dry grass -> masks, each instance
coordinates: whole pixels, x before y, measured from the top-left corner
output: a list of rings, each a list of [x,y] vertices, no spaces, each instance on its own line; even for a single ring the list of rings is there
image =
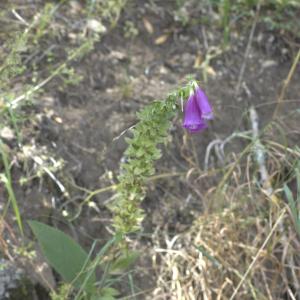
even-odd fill
[[[296,133],[293,128],[273,126],[269,124],[264,131],[260,141],[264,148],[266,156],[265,162],[272,193],[268,192],[261,181],[260,167],[255,158],[255,145],[257,141],[252,141],[252,146],[239,154],[229,155],[234,158],[228,163],[230,172],[224,185],[215,189],[215,193],[206,196],[206,209],[186,232],[173,236],[165,233],[163,240],[161,233],[152,238],[157,245],[153,259],[153,265],[157,275],[156,287],[152,294],[153,299],[191,300],[210,299],[299,299],[300,295],[300,252],[300,241],[297,235],[282,188],[284,183],[293,184],[293,169],[300,156],[299,148],[291,148],[279,142],[281,135],[277,132],[282,130],[287,138],[290,132]],[[275,122],[279,124],[288,124],[285,122]]]

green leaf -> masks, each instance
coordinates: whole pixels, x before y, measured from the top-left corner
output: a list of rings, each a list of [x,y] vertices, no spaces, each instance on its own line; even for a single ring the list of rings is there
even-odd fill
[[[106,287],[101,290],[101,295],[107,295],[116,296],[120,294],[119,291],[111,287]]]
[[[207,250],[202,246],[200,245],[201,246],[194,245],[196,249],[200,252],[213,263],[213,265],[217,267],[221,267],[221,265],[213,256],[209,254]]]
[[[113,300],[117,298],[114,298],[120,294],[119,291],[111,287],[105,287],[101,289],[100,293],[98,292],[97,294],[93,295],[92,294],[91,300]]]
[[[298,212],[296,204],[296,202],[293,197],[293,195],[291,191],[285,183],[284,187],[284,191],[286,196],[288,200],[288,203],[290,208],[297,233],[300,235],[300,219],[298,216]]]
[[[121,274],[132,264],[136,261],[139,256],[139,253],[135,251],[130,252],[130,253],[122,255],[118,258],[116,260],[112,265],[110,268],[110,274],[115,274],[113,275]]]
[[[296,173],[297,187],[297,201],[300,206],[300,162],[299,164],[300,160],[299,159],[298,166],[298,167],[295,172]]]
[[[0,183],[3,182],[6,188],[9,197],[9,201],[13,204],[12,205],[17,222],[18,225],[22,236],[23,234],[23,227],[22,220],[17,201],[12,184],[12,180],[11,176],[9,159],[4,147],[4,145],[0,139],[0,152],[4,167],[5,174],[0,173]]]
[[[289,206],[290,208],[294,219],[297,220],[297,209],[294,201],[293,196],[291,191],[285,183],[284,187],[284,191],[286,196],[288,200]]]
[[[88,255],[73,239],[61,231],[52,227],[36,221],[28,221],[29,224],[39,243],[43,253],[52,267],[59,273],[66,282],[71,283],[74,287],[78,288],[82,286],[85,281],[85,291],[91,291],[95,283],[96,279],[95,272],[93,271],[88,279],[85,278],[90,271],[88,268],[90,264]]]

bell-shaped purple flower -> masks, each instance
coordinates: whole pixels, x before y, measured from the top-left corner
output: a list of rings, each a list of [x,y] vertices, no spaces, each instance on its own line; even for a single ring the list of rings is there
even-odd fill
[[[197,101],[199,109],[200,109],[202,118],[205,119],[209,120],[213,119],[213,113],[212,108],[206,95],[203,90],[202,91],[198,85],[195,90],[195,94]]]
[[[200,131],[206,128],[207,128],[207,126],[203,118],[202,119],[202,114],[199,108],[198,102],[195,94],[191,94],[185,105],[184,112],[184,118],[183,127],[187,128],[189,132],[195,132]]]
[[[201,131],[207,128],[206,120],[213,118],[213,114],[211,105],[210,105],[207,97],[203,91],[197,86],[194,93],[191,94],[185,105],[184,110],[184,116],[183,127],[187,128],[190,133]]]

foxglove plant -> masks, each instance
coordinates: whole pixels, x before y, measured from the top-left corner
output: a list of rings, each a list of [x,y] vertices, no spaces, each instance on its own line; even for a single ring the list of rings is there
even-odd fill
[[[125,234],[138,230],[145,214],[140,207],[140,202],[144,199],[146,191],[145,187],[147,178],[155,173],[154,165],[154,161],[161,157],[161,151],[157,148],[158,144],[163,143],[167,135],[172,120],[179,108],[178,99],[184,99],[188,98],[184,108],[184,117],[183,126],[190,132],[196,132],[207,128],[206,121],[213,118],[212,108],[207,97],[194,80],[186,86],[176,91],[168,96],[165,101],[155,101],[149,105],[137,114],[139,121],[136,126],[132,129],[132,138],[127,138],[128,147],[125,153],[126,158],[126,162],[121,164],[121,171],[118,180],[116,199],[111,207],[114,213],[114,227],[118,233]]]

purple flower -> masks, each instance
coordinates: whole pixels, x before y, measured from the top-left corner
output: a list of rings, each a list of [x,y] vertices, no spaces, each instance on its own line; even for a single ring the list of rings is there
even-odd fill
[[[200,89],[201,88],[197,86],[195,92],[195,94],[197,101],[198,106],[202,114],[202,118],[208,120],[214,119],[213,118],[213,113],[212,108],[204,91]]]
[[[187,128],[188,132],[197,132],[203,130],[208,127],[205,120],[209,120],[213,118],[213,113],[212,108],[205,93],[197,86],[194,92],[190,96],[185,105],[184,112],[184,116],[183,127]]]

